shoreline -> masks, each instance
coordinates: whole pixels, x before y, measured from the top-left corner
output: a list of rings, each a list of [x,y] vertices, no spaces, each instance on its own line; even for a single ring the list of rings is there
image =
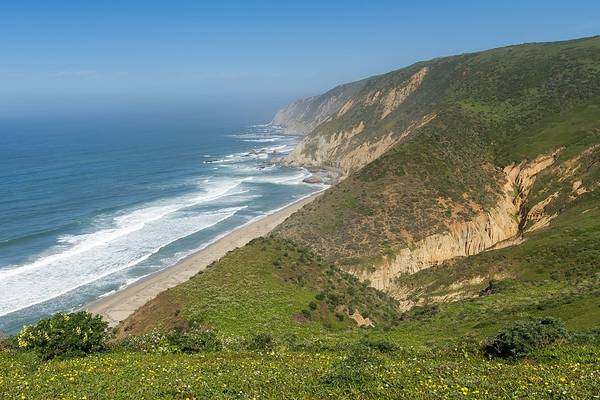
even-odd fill
[[[219,238],[205,247],[187,256],[173,265],[138,280],[122,289],[98,299],[85,305],[80,309],[102,316],[112,328],[132,314],[138,309],[164,291],[186,281],[213,262],[221,258],[228,252],[236,248],[243,246],[253,239],[267,234],[280,224],[292,214],[321,195],[324,190],[320,190],[261,217],[256,220],[252,220]]]

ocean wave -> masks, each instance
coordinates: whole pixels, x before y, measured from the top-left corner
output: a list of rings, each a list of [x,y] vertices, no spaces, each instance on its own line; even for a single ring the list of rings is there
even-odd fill
[[[268,183],[286,185],[296,185],[302,183],[302,181],[311,175],[308,171],[304,170],[298,173],[291,175],[267,175],[255,177],[249,182],[258,183]]]
[[[91,233],[75,235],[67,235],[58,238],[58,252],[41,256],[36,260],[28,264],[6,269],[0,271],[0,280],[29,271],[39,269],[86,252],[140,230],[144,228],[146,224],[154,222],[180,210],[218,199],[224,196],[234,194],[229,192],[241,184],[244,179],[238,179],[233,181],[215,182],[209,186],[204,194],[190,198],[176,199],[172,204],[148,206],[112,218],[115,227],[104,229]]]
[[[142,231],[123,235],[117,239],[92,247],[88,251],[77,253],[78,257],[73,257],[73,253],[68,257],[63,257],[60,262],[54,261],[46,264],[46,268],[35,268],[19,269],[17,273],[3,276],[0,282],[0,291],[3,295],[0,311],[1,316],[59,297],[71,291],[123,270],[128,269],[145,261],[169,245],[192,234],[211,227],[231,217],[248,206],[242,206],[194,215],[171,216],[167,220],[147,223]]]
[[[275,137],[271,138],[265,138],[247,139],[242,139],[243,142],[258,143],[271,142],[275,142],[281,140],[278,138]]]

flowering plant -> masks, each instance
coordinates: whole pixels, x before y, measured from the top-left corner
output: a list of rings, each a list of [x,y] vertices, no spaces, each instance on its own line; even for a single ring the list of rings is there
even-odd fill
[[[49,359],[61,355],[80,355],[105,350],[105,335],[108,324],[99,316],[82,311],[68,314],[58,313],[46,319],[41,320],[35,325],[23,327],[17,338],[18,346],[23,349],[33,350],[39,353],[43,359]]]

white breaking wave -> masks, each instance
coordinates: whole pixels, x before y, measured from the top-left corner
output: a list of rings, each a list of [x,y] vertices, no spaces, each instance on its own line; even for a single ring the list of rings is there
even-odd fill
[[[40,269],[88,251],[94,248],[111,242],[122,237],[143,229],[145,225],[161,219],[168,215],[177,211],[217,199],[227,195],[239,194],[230,192],[245,180],[239,179],[228,182],[218,182],[210,186],[207,191],[201,195],[173,200],[168,204],[162,205],[148,206],[114,218],[116,228],[103,229],[93,233],[59,238],[59,243],[73,245],[67,249],[41,257],[32,263],[0,271],[0,282],[9,277],[21,274],[27,271]]]
[[[296,185],[302,183],[302,181],[312,175],[308,171],[304,170],[298,173],[291,175],[285,175],[281,176],[273,175],[267,175],[255,177],[249,182],[260,183],[268,183],[288,185]]]
[[[215,212],[190,215],[185,211],[171,215],[163,219],[145,223],[142,229],[128,232],[110,240],[89,247],[87,251],[71,254],[48,264],[43,268],[31,268],[19,269],[17,274],[4,275],[0,281],[0,293],[3,293],[0,309],[0,316],[50,300],[83,286],[115,273],[132,267],[146,260],[171,243],[219,223],[234,215],[246,206],[226,209]],[[80,243],[87,243],[85,239]]]
[[[242,141],[247,142],[254,143],[258,143],[275,142],[281,139],[274,137],[272,138],[264,138],[246,139],[242,139]]]
[[[121,284],[117,291],[143,277],[128,277],[153,269],[159,269],[172,262],[172,258],[180,259],[198,250],[189,249],[166,256],[179,247],[178,241],[229,219],[263,196],[261,187],[241,185],[245,183],[270,183],[278,185],[301,185],[303,180],[311,174],[306,171],[291,171],[272,165],[268,166],[259,161],[290,152],[297,139],[282,135],[282,130],[276,131],[270,125],[264,125],[265,130],[257,129],[253,132],[234,135],[241,142],[256,143],[251,150],[227,155],[221,154],[215,155],[203,154],[204,163],[216,163],[212,170],[233,169],[228,177],[207,179],[199,183],[191,180],[185,182],[185,186],[198,185],[200,190],[196,193],[156,201],[125,212],[105,215],[92,222],[96,231],[59,237],[57,245],[35,256],[31,261],[18,265],[3,265],[0,271],[0,317],[62,296],[84,286],[100,282],[110,276]],[[202,248],[227,235],[230,230],[200,244]],[[280,210],[276,209],[255,217],[241,226]],[[164,185],[168,188],[181,186],[181,182]],[[59,301],[69,301],[69,294]],[[247,219],[245,212],[238,218]],[[133,269],[128,274],[122,274],[129,269]]]
[[[148,205],[142,208],[112,217],[112,227],[101,229],[95,232],[61,237],[58,244],[46,254],[42,254],[33,262],[0,271],[0,291],[2,298],[0,305],[0,316],[49,300],[114,273],[134,266],[146,260],[168,244],[214,225],[232,216],[238,211],[247,206],[233,207],[213,212],[200,213],[187,211],[191,207],[229,196],[246,193],[248,190],[235,190],[245,179],[204,182],[206,186],[202,194],[190,195]]]

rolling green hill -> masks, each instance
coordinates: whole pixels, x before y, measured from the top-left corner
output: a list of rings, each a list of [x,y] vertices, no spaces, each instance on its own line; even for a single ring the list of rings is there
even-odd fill
[[[321,164],[320,155],[343,132],[358,124],[365,127],[336,149],[323,165],[333,164],[346,169],[349,176],[319,199],[289,219],[278,229],[277,234],[304,244],[331,261],[401,299],[401,288],[395,288],[394,277],[416,272],[457,257],[474,255],[486,250],[527,239],[528,234],[549,224],[553,218],[576,203],[577,197],[598,189],[598,155],[600,140],[600,37],[565,42],[516,46],[429,61],[381,76],[369,78],[350,108],[338,118],[320,125],[308,135],[291,159],[309,159],[308,163]],[[396,136],[394,143],[384,154],[362,167],[362,162],[345,164],[365,144],[381,143],[391,131]],[[409,86],[419,71],[428,71],[409,94],[391,110],[382,102],[369,103],[375,93],[395,93]]]

